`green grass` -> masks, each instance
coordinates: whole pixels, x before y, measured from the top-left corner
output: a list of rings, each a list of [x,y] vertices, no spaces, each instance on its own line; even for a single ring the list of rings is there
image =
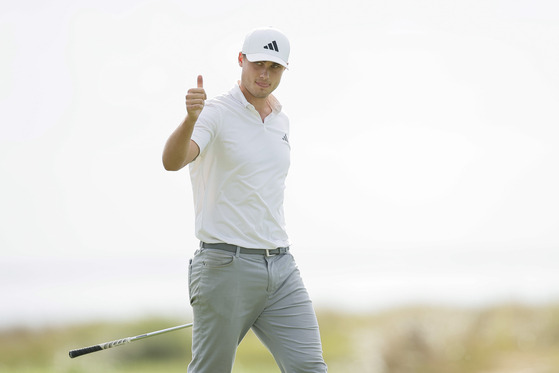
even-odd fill
[[[458,309],[426,307],[407,308],[366,315],[344,314],[323,311],[318,313],[323,340],[324,354],[330,372],[417,373],[559,373],[559,305],[532,307],[517,305],[504,305],[485,309]],[[141,322],[121,323],[102,323],[50,329],[34,330],[21,328],[0,332],[0,373],[86,373],[101,372],[110,373],[185,372],[190,359],[191,335],[188,329],[162,335],[73,359],[68,358],[68,350],[115,339],[139,334],[179,324],[176,320],[149,319]],[[275,373],[280,372],[271,355],[250,332],[239,348],[233,373]]]

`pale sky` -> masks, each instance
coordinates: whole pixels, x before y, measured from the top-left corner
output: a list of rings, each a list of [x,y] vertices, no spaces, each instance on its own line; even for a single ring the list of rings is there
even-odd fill
[[[245,34],[256,26],[276,26],[292,40],[290,67],[276,93],[291,121],[292,167],[287,181],[286,212],[293,251],[317,306],[351,309],[376,309],[417,302],[475,305],[510,300],[541,302],[559,300],[559,3],[553,0],[287,1],[41,1],[4,2],[0,4],[0,289],[5,302],[0,308],[0,326],[163,314],[188,316],[186,264],[196,248],[190,180],[186,169],[176,173],[164,171],[160,156],[166,139],[185,115],[184,96],[201,73],[209,97],[228,91],[241,75],[235,60]]]

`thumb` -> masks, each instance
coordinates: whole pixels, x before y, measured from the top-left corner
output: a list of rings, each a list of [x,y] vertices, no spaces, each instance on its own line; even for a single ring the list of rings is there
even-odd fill
[[[197,80],[197,88],[203,88],[203,79],[202,75],[198,75]]]

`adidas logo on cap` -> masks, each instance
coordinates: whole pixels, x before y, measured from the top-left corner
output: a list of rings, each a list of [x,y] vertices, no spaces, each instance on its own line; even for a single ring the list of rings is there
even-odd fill
[[[264,45],[263,49],[275,50],[273,51],[279,52],[279,49],[276,41],[275,40],[270,43],[266,45]]]

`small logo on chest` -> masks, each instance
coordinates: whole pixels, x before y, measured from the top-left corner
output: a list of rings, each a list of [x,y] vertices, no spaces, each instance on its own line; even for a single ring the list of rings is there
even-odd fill
[[[283,138],[281,139],[283,140],[287,143],[289,144],[289,140],[287,134],[284,134]]]

